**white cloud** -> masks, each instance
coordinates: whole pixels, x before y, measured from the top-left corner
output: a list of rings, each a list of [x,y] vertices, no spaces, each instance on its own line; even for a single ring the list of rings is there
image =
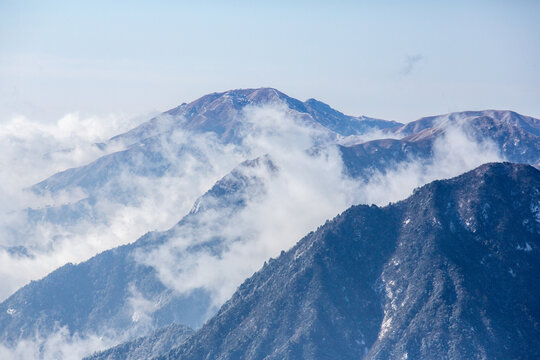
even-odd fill
[[[125,339],[124,337],[119,337],[114,334],[96,335],[94,334],[82,336],[78,334],[70,334],[66,327],[61,327],[51,334],[45,337],[37,335],[33,338],[19,341],[16,345],[12,346],[0,344],[0,359],[22,360],[35,359],[51,360],[55,359],[70,360],[79,360],[95,352],[109,348],[117,344]]]
[[[351,146],[367,142],[374,140],[383,139],[398,139],[402,137],[400,134],[390,132],[386,132],[382,130],[373,129],[365,133],[358,135],[350,135],[339,140],[339,144],[346,146]]]
[[[219,143],[212,135],[196,136],[177,131],[155,145],[170,166],[164,176],[160,177],[133,174],[127,169],[111,180],[94,194],[96,203],[88,207],[89,216],[74,219],[71,223],[61,224],[51,221],[30,221],[23,210],[27,208],[43,208],[73,203],[89,195],[76,187],[59,193],[39,196],[23,189],[51,174],[69,167],[83,165],[97,157],[122,148],[122,143],[116,143],[104,151],[92,144],[97,141],[105,141],[120,129],[125,130],[120,124],[114,125],[114,119],[80,118],[73,114],[63,118],[54,125],[45,125],[22,118],[18,118],[0,126],[0,157],[2,168],[11,170],[0,174],[0,193],[5,201],[0,206],[1,221],[0,254],[0,299],[5,298],[18,288],[31,280],[37,279],[68,262],[78,263],[100,252],[135,240],[149,230],[166,230],[175,223],[189,210],[196,198],[206,191],[216,181],[244,159],[244,154],[238,152],[236,147]],[[129,203],[114,198],[114,185],[129,193]],[[8,249],[12,246],[25,246],[30,256],[14,254]],[[104,122],[104,129],[98,126]]]
[[[317,156],[309,156],[305,150],[314,144],[314,138],[320,135],[316,129],[307,128],[298,124],[293,117],[277,108],[252,108],[245,112],[257,129],[248,134],[246,142],[253,155],[268,154],[279,170],[276,174],[263,169],[254,174],[264,185],[264,192],[257,191],[248,195],[245,209],[232,216],[220,216],[219,209],[203,216],[202,225],[194,229],[182,229],[167,243],[150,254],[144,254],[140,261],[156,268],[163,283],[180,293],[188,293],[197,288],[204,288],[212,294],[213,304],[216,308],[229,298],[240,283],[260,267],[264,261],[291,247],[307,233],[355,203],[373,203],[381,206],[406,198],[415,188],[433,180],[452,177],[486,162],[502,160],[495,145],[488,139],[478,143],[467,136],[466,125],[459,122],[454,126],[447,127],[444,135],[435,142],[432,160],[412,159],[389,170],[384,174],[377,173],[365,183],[355,181],[342,175],[343,165],[336,149],[330,146]],[[222,239],[221,252],[203,248],[193,252],[185,251],[190,245],[201,244],[218,237]],[[279,131],[273,130],[276,123]]]
[[[362,186],[362,193],[361,202],[370,204],[383,205],[403,199],[409,196],[415,188],[435,180],[453,177],[488,162],[505,161],[495,143],[487,138],[479,142],[474,140],[467,129],[468,125],[462,121],[457,121],[453,124],[448,124],[444,129],[444,134],[435,141],[433,149],[433,156],[428,160],[411,159],[411,161],[399,164],[395,169],[391,169],[384,174],[377,173],[372,176],[367,183]]]
[[[248,107],[244,114],[249,126],[243,145],[247,153],[255,157],[267,154],[279,171],[266,167],[241,169],[248,176],[253,176],[256,180],[247,188],[246,207],[230,217],[227,209],[219,209],[198,215],[201,222],[195,229],[183,228],[166,244],[151,253],[140,256],[140,261],[156,268],[161,280],[168,286],[181,293],[186,293],[198,288],[204,288],[212,294],[213,306],[219,306],[231,295],[239,284],[261,266],[264,261],[291,246],[306,233],[356,202],[358,193],[355,182],[342,176],[343,165],[337,148],[330,146],[319,152],[315,157],[306,151],[327,136],[325,132],[306,125],[281,107],[267,107],[260,108]],[[186,252],[190,245],[205,243],[220,237],[222,243],[219,251],[203,247],[194,252]],[[263,184],[261,191],[258,181]]]
[[[19,116],[13,118],[9,121],[0,123],[0,193],[2,200],[0,207],[0,231],[0,245],[7,247],[17,245],[27,245],[14,240],[12,229],[19,229],[23,231],[29,227],[27,220],[20,212],[27,207],[39,207],[46,204],[65,203],[84,196],[78,191],[58,194],[55,199],[48,197],[39,197],[23,189],[58,171],[84,164],[115,149],[102,149],[94,144],[98,142],[105,141],[108,137],[134,125],[129,120],[111,116],[104,119],[92,117],[82,117],[74,112],[65,116],[53,124],[46,124]],[[33,258],[14,256],[4,248],[0,249],[0,283],[1,287],[0,298],[3,298],[15,289],[31,279],[36,279],[66,262],[60,254],[67,250],[63,245],[55,256],[46,255],[42,258]],[[47,245],[55,232],[49,224],[36,231],[36,237],[42,245]],[[25,238],[24,241],[33,241]]]

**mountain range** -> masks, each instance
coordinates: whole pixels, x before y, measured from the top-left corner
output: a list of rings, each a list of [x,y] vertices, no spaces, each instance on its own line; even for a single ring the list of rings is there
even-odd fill
[[[405,124],[342,113],[317,100],[299,101],[271,88],[216,92],[168,111],[123,134],[114,137],[99,146],[123,145],[123,150],[111,153],[84,166],[60,172],[30,188],[34,194],[51,196],[80,189],[86,195],[77,201],[26,210],[30,225],[48,223],[65,226],[84,221],[107,225],[107,213],[99,206],[104,202],[136,207],[147,194],[126,182],[126,175],[156,181],[168,176],[182,184],[187,166],[212,185],[185,195],[182,199],[193,204],[190,211],[169,214],[177,221],[168,231],[153,231],[77,264],[67,264],[41,279],[27,284],[0,304],[0,341],[11,346],[24,339],[51,334],[65,326],[72,335],[83,336],[111,332],[127,342],[94,358],[142,358],[167,354],[169,358],[195,359],[276,358],[445,358],[501,358],[500,353],[526,359],[539,353],[535,345],[521,351],[516,344],[538,338],[538,304],[532,278],[539,265],[532,257],[538,248],[538,172],[528,165],[488,164],[460,177],[423,186],[408,199],[385,207],[355,206],[300,241],[295,247],[268,263],[242,285],[224,307],[207,287],[183,285],[182,292],[168,281],[151,256],[167,250],[178,277],[187,279],[193,270],[192,259],[210,255],[219,259],[237,245],[251,242],[259,235],[225,232],[244,219],[251,205],[267,197],[272,179],[289,171],[277,154],[252,152],[249,137],[263,125],[250,111],[269,107],[307,133],[306,159],[324,158],[334,148],[342,162],[341,175],[352,184],[365,184],[404,165],[417,162],[421,169],[436,166],[448,136],[457,130],[473,143],[487,143],[501,159],[540,167],[540,120],[507,111],[470,111],[424,118]],[[215,154],[222,154],[234,167],[215,166]],[[265,259],[259,264],[242,267],[241,280],[252,274]],[[217,146],[214,153],[198,146],[200,138]],[[522,329],[522,334],[512,334],[503,325]],[[430,317],[441,318],[444,323],[429,323]],[[24,236],[29,229],[19,229],[19,236]],[[505,299],[496,301],[496,290]],[[482,281],[494,285],[483,289]],[[198,331],[191,335],[186,325]],[[499,285],[496,279],[510,280]],[[317,206],[304,210],[317,212]],[[524,297],[519,302],[513,293]]]
[[[197,198],[241,161],[249,160],[264,154],[250,154],[249,146],[245,145],[246,137],[257,125],[250,117],[249,109],[271,106],[278,107],[300,126],[311,130],[317,147],[339,146],[347,175],[367,181],[375,173],[384,173],[400,164],[416,160],[425,164],[433,161],[434,148],[450,129],[460,128],[472,141],[490,140],[501,159],[519,163],[540,165],[540,120],[507,111],[470,111],[423,118],[404,125],[399,123],[360,116],[348,116],[319,101],[312,99],[302,102],[269,87],[260,89],[235,90],[207,95],[189,104],[183,104],[160,115],[123,134],[113,137],[106,143],[100,144],[104,149],[122,146],[123,150],[110,153],[84,166],[63,171],[40,182],[31,188],[36,194],[54,197],[63,194],[78,194],[73,200],[25,210],[28,226],[11,228],[7,233],[14,233],[12,243],[24,244],[24,239],[39,237],[40,226],[61,226],[69,231],[78,231],[76,224],[88,222],[110,227],[111,211],[120,218],[124,207],[140,208],[145,200],[161,202],[156,192],[148,191],[148,183],[156,187],[163,187],[162,183],[172,179],[185,186],[176,188],[184,195],[169,205],[171,211],[186,212]],[[16,247],[10,250],[21,254],[32,253],[31,244],[27,250]],[[201,148],[201,137],[212,144]],[[65,232],[59,231],[54,238],[63,239]],[[197,140],[190,138],[194,135],[179,136],[179,134],[199,134]],[[202,184],[197,180],[203,177],[207,182]],[[169,226],[179,219],[168,220]]]

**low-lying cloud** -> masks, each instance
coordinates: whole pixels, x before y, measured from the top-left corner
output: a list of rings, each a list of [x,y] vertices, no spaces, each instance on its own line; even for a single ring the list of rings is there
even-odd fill
[[[470,136],[467,130],[467,124],[457,122],[444,128],[444,134],[436,140],[434,144],[432,157],[427,160],[419,159],[412,159],[406,162],[398,164],[383,174],[379,173],[373,174],[369,180],[361,186],[362,190],[361,203],[372,203],[380,206],[403,199],[409,196],[415,188],[438,179],[450,178],[489,162],[505,161],[494,142],[486,138],[481,141],[477,141]]]
[[[278,108],[248,108],[245,113],[252,127],[246,138],[245,144],[253,155],[267,154],[279,171],[259,171],[256,176],[264,186],[263,192],[257,187],[253,187],[253,194],[248,194],[245,208],[231,216],[218,216],[220,209],[201,215],[202,219],[197,228],[183,229],[162,246],[151,253],[140,257],[141,262],[156,269],[162,282],[179,293],[186,294],[195,289],[203,288],[211,294],[214,307],[209,312],[209,316],[229,298],[244,279],[260,268],[264,261],[291,247],[307,233],[353,204],[363,203],[383,205],[403,199],[410,195],[415,188],[433,180],[455,176],[486,162],[502,160],[497,147],[488,139],[478,143],[467,135],[466,125],[459,122],[446,128],[444,135],[435,141],[432,158],[428,160],[414,158],[388,169],[384,174],[376,172],[366,183],[345,176],[342,160],[336,147],[329,145],[315,155],[306,152],[321,135],[318,130],[303,126],[290,115]],[[194,252],[186,251],[191,246],[208,242],[216,238],[221,238],[220,250],[202,248]]]
[[[29,281],[37,279],[68,262],[78,263],[100,252],[135,240],[148,231],[168,229],[188,212],[196,198],[206,191],[211,185],[245,158],[234,146],[219,143],[213,136],[187,134],[179,130],[154,144],[167,167],[161,177],[132,171],[149,165],[147,159],[135,159],[132,165],[106,181],[102,188],[90,194],[77,186],[58,192],[39,195],[25,189],[55,172],[86,164],[102,156],[125,149],[121,141],[105,147],[94,145],[125,129],[122,124],[114,125],[113,119],[101,119],[106,125],[104,129],[99,128],[100,121],[94,118],[82,119],[70,114],[54,125],[43,125],[20,117],[0,126],[0,159],[2,168],[7,170],[0,177],[0,193],[4,200],[0,207],[2,236],[0,240],[0,299],[4,299],[15,290]],[[45,214],[56,211],[62,217],[72,216],[68,222],[48,219]],[[31,218],[27,212],[28,208],[38,210],[38,219]],[[124,194],[118,198],[118,189]],[[91,195],[92,201],[85,201]]]
[[[18,360],[39,359],[50,360],[48,359],[79,360],[97,351],[111,347],[126,338],[113,334],[91,334],[82,336],[78,334],[71,334],[66,327],[61,327],[51,334],[42,337],[38,335],[32,338],[20,340],[15,346],[7,346],[0,343],[0,358]]]

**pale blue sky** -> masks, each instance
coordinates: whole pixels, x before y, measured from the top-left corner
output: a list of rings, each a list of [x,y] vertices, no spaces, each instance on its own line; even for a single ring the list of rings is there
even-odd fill
[[[313,96],[346,113],[406,121],[427,115],[470,109],[510,109],[540,118],[540,1],[198,1],[12,1],[0,0],[0,122],[16,114],[23,114],[35,120],[49,121],[73,111],[96,115],[119,113],[133,115],[155,110],[163,111],[211,92],[237,88],[271,86],[302,100]]]

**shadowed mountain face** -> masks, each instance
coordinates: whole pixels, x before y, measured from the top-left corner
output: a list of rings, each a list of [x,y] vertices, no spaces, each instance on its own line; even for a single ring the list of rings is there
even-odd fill
[[[368,180],[376,171],[385,174],[388,170],[395,169],[397,165],[412,161],[421,161],[426,163],[433,159],[434,145],[436,138],[427,140],[411,141],[392,139],[388,139],[374,140],[356,145],[346,146],[339,146],[344,165],[344,169],[347,174],[353,178],[358,178]]]
[[[528,166],[493,162],[453,179],[434,182],[420,188],[407,200],[385,207],[354,206],[303,239],[294,247],[269,263],[245,282],[212,319],[183,345],[163,357],[169,359],[405,359],[537,359],[540,355],[540,289],[536,284],[540,266],[538,254],[540,247],[540,171]]]

